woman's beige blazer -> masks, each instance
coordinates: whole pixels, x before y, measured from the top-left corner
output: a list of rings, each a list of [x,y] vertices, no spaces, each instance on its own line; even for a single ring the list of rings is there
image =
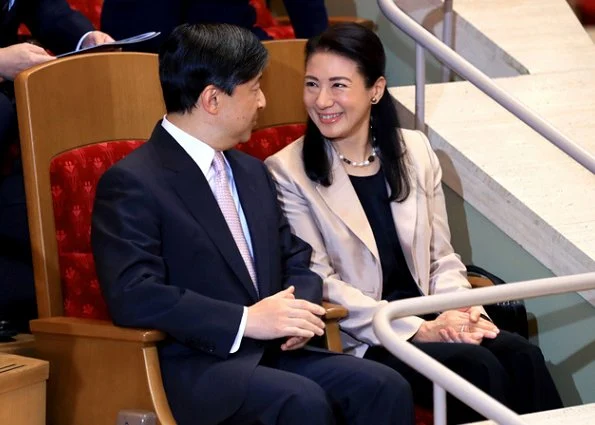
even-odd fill
[[[345,351],[361,357],[369,345],[381,345],[372,329],[372,318],[376,310],[388,302],[381,300],[382,288],[381,265],[373,233],[349,177],[335,151],[329,144],[326,151],[332,158],[332,183],[328,188],[310,180],[305,173],[302,160],[303,139],[299,139],[268,159],[266,163],[278,185],[279,197],[293,232],[311,245],[313,249],[311,268],[324,279],[324,298],[349,308],[349,316],[341,322],[342,336]],[[401,130],[406,148],[407,161],[411,179],[411,194],[402,203],[392,202],[391,207],[398,236],[411,274],[424,295],[452,292],[469,289],[464,266],[451,245],[443,192],[441,185],[441,167],[424,134],[417,131]],[[423,320],[412,316],[393,321],[393,327],[399,338],[408,339],[416,333]]]

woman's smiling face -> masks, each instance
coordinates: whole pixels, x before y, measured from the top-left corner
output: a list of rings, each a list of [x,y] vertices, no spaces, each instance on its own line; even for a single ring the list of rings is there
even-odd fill
[[[323,136],[334,141],[367,139],[372,102],[378,100],[384,90],[385,81],[382,77],[371,88],[366,87],[366,82],[353,60],[330,52],[318,52],[313,54],[306,63],[305,84],[303,97],[305,106],[310,117],[319,129]]]

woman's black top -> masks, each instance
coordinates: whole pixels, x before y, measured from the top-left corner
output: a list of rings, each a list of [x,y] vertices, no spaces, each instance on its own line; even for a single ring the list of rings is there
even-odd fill
[[[398,238],[392,213],[383,170],[381,169],[375,175],[362,177],[358,176],[349,176],[373,232],[380,258],[383,278],[382,298],[389,301],[420,296],[420,291],[409,270]]]

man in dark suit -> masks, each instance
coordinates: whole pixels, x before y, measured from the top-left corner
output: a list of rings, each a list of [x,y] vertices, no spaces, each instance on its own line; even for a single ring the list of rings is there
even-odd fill
[[[136,51],[157,52],[162,42],[177,25],[184,23],[227,23],[250,29],[262,40],[271,39],[263,29],[256,26],[256,13],[249,0],[153,0],[149,2],[140,0],[105,0],[102,11],[101,20],[101,27],[118,39],[149,31],[161,31],[161,36],[131,47]],[[297,38],[308,38],[320,34],[328,25],[328,14],[323,0],[283,0]]]
[[[157,328],[169,335],[159,349],[164,386],[174,415],[179,425],[202,424],[333,424],[413,424],[413,412],[410,388],[400,375],[383,366],[350,356],[303,348],[312,336],[323,334],[322,282],[309,268],[311,247],[292,234],[278,204],[275,186],[262,162],[232,148],[239,142],[247,141],[265,100],[258,83],[267,59],[267,51],[249,30],[229,25],[185,25],[176,28],[164,43],[158,63],[167,114],[156,126],[150,140],[107,171],[98,184],[92,222],[92,244],[99,280],[114,323],[124,326]]]
[[[30,67],[55,58],[41,47],[29,43],[19,43],[17,32],[20,24],[25,23],[36,40],[56,54],[66,52],[81,47],[87,47],[113,40],[107,34],[95,30],[90,22],[82,15],[70,9],[65,0],[0,0],[0,294],[0,320],[7,319],[13,320],[18,330],[27,330],[28,321],[36,312],[28,228],[22,170],[18,153],[18,133],[14,94],[13,80],[19,72]]]

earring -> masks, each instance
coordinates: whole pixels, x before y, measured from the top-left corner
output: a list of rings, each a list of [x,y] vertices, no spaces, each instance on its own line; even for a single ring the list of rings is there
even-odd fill
[[[377,101],[375,97],[374,96],[371,100],[372,105],[373,104],[376,104]]]

